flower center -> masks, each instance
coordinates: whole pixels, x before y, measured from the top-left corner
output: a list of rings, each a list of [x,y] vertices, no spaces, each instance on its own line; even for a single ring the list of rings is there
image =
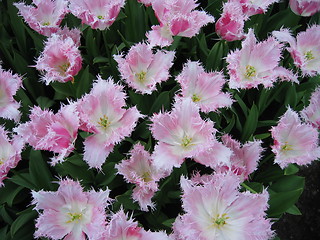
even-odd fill
[[[143,83],[146,81],[146,75],[147,73],[143,71],[142,71],[139,73],[135,74],[135,75],[137,78],[138,82]]]
[[[192,97],[192,101],[195,102],[199,102],[201,99],[197,94],[193,94]]]
[[[50,24],[50,22],[45,22],[41,24],[44,26],[49,26]]]
[[[98,15],[97,18],[101,20],[102,19],[103,19],[105,18],[101,15]]]
[[[246,69],[245,77],[249,79],[255,76],[256,75],[256,71],[255,67],[251,66],[252,65],[248,65],[247,64]]]
[[[142,178],[144,182],[148,182],[152,181],[152,179],[149,172],[145,172],[141,175],[141,179]]]
[[[293,150],[292,145],[288,144],[288,142],[284,142],[286,143],[281,147],[281,150],[286,151]]]
[[[189,136],[184,136],[182,140],[181,146],[182,146],[186,148],[192,145],[195,145],[190,142],[192,142],[192,138],[188,137]]]
[[[316,58],[314,57],[313,54],[311,50],[309,51],[307,51],[304,56],[306,60],[312,60]]]
[[[219,228],[224,225],[226,224],[226,220],[230,218],[228,217],[227,216],[225,212],[224,215],[223,213],[220,217],[220,214],[217,214],[215,218],[213,218],[213,222],[212,226],[215,227]]]
[[[0,158],[0,165],[4,164],[5,161],[4,158]]]
[[[80,220],[81,222],[82,217],[82,213],[72,213],[68,212],[69,219],[66,223],[76,222],[77,224]]]
[[[108,118],[104,113],[103,117],[100,117],[99,120],[98,124],[105,129],[106,129],[110,126],[111,122],[111,120],[110,122]]]
[[[60,65],[58,65],[59,72],[62,74],[65,74],[69,67],[70,67],[70,63],[68,62],[65,63]]]

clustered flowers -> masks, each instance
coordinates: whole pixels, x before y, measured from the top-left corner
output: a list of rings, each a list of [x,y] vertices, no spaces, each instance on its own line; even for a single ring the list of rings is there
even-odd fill
[[[281,66],[282,52],[286,49],[292,56],[295,66],[301,70],[302,76],[314,76],[320,73],[320,26],[315,25],[300,33],[294,38],[288,29],[281,29],[263,41],[258,41],[252,28],[244,33],[244,24],[252,15],[265,13],[274,0],[230,0],[223,5],[221,17],[216,24],[216,34],[228,41],[242,40],[240,49],[233,50],[226,57],[228,77],[222,72],[206,71],[200,61],[185,60],[181,71],[174,78],[181,88],[176,92],[171,110],[158,112],[149,117],[142,114],[137,107],[127,103],[126,86],[111,77],[105,80],[98,74],[89,93],[62,106],[57,112],[35,106],[30,109],[29,121],[20,123],[19,103],[13,97],[22,85],[22,77],[0,68],[0,117],[13,120],[18,124],[11,135],[4,127],[0,125],[0,187],[11,169],[16,167],[21,158],[22,149],[27,144],[37,150],[52,151],[51,165],[55,165],[63,162],[74,151],[79,132],[85,133],[83,144],[83,159],[89,167],[101,170],[115,146],[131,135],[140,120],[149,120],[149,129],[155,141],[154,148],[147,149],[142,142],[134,143],[128,157],[115,165],[118,174],[122,175],[125,181],[134,185],[132,197],[142,211],[154,210],[157,204],[151,200],[159,189],[159,182],[178,168],[188,159],[212,169],[215,174],[207,175],[196,174],[190,179],[182,176],[180,180],[183,213],[174,220],[172,233],[146,231],[123,210],[107,215],[108,207],[112,202],[109,189],[84,191],[80,182],[69,179],[60,179],[58,191],[32,191],[32,203],[39,214],[36,224],[35,237],[47,237],[53,239],[119,239],[137,240],[240,239],[267,240],[274,236],[270,220],[266,217],[269,195],[265,188],[260,194],[240,190],[240,184],[250,178],[250,174],[256,170],[263,153],[262,141],[254,139],[243,144],[226,134],[220,134],[211,119],[204,117],[213,112],[219,115],[219,109],[231,107],[234,101],[231,92],[222,91],[226,85],[231,89],[270,88],[279,80],[298,84],[298,74]],[[74,78],[82,68],[82,58],[80,50],[80,29],[60,28],[61,21],[67,13],[71,13],[93,29],[104,30],[112,25],[124,4],[124,0],[71,1],[59,0],[33,0],[33,6],[28,6],[24,3],[16,3],[19,13],[33,30],[46,36],[44,47],[34,66],[41,74],[41,81],[48,85],[53,82],[74,82]],[[121,80],[138,94],[152,95],[164,82],[174,75],[170,70],[174,63],[175,52],[160,48],[172,44],[174,36],[193,37],[207,24],[214,22],[214,17],[197,9],[198,5],[195,0],[143,0],[138,1],[153,9],[160,25],[154,25],[146,35],[146,41],[131,46],[127,51],[112,56],[118,65]],[[320,157],[318,130],[320,126],[320,87],[311,95],[310,104],[298,113],[289,108],[279,120],[278,125],[271,128],[271,136],[274,142],[271,148],[275,156],[274,162],[284,169],[290,164],[305,165]],[[290,0],[290,6],[295,13],[308,16],[319,10],[318,1]]]

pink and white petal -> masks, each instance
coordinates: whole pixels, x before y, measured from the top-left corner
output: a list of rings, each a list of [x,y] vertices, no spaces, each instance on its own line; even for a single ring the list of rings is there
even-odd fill
[[[160,27],[159,25],[154,25],[153,27],[152,25],[152,30],[146,33],[146,36],[151,47],[152,46],[162,46],[160,47],[170,46],[173,41],[172,34],[169,28],[165,26]]]

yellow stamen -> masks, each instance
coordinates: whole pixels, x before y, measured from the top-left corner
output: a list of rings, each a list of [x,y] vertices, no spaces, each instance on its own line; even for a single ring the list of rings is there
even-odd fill
[[[142,178],[144,182],[148,182],[152,181],[152,179],[150,175],[150,172],[145,172],[141,175],[141,179]]]
[[[251,66],[252,65],[248,65],[247,64],[246,69],[245,77],[249,79],[255,76],[256,75],[256,71],[255,67]]]
[[[228,218],[225,212],[224,215],[223,213],[220,217],[220,214],[217,214],[215,218],[212,219],[213,225],[212,223],[212,227],[220,228],[222,226],[228,223],[226,223],[226,220],[230,218],[229,217]]]
[[[102,15],[98,15],[97,18],[100,19],[104,19],[104,18]]]
[[[109,127],[111,123],[106,115],[103,115],[103,117],[100,117],[99,120],[98,124],[104,128],[105,129]]]
[[[68,212],[68,213],[70,220],[66,221],[66,223],[70,223],[75,221],[77,224],[82,218],[82,213],[72,213]]]
[[[44,26],[49,26],[50,24],[50,22],[45,22],[41,24]]]
[[[284,142],[286,143],[281,147],[281,150],[286,151],[293,150],[292,145],[288,144],[288,142]]]
[[[190,146],[195,145],[190,142],[192,142],[192,138],[187,137],[189,136],[184,136],[182,140],[181,146],[182,146],[186,148]]]
[[[146,75],[147,73],[143,71],[142,71],[139,73],[135,74],[135,76],[139,79],[137,80],[141,83],[144,83],[146,80]]]
[[[62,64],[58,66],[59,69],[61,74],[65,74],[69,67],[70,67],[70,63],[68,62],[63,64]]]
[[[192,101],[195,102],[199,102],[201,99],[197,94],[193,94],[192,97]]]
[[[313,54],[311,50],[309,51],[307,51],[304,56],[306,60],[312,60],[316,58],[314,57]]]

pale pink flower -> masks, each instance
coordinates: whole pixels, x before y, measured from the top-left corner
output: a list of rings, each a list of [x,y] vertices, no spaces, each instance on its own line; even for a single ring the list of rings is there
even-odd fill
[[[55,33],[60,36],[58,37],[62,40],[66,40],[67,38],[71,38],[76,46],[79,47],[81,43],[80,41],[81,37],[81,32],[80,30],[76,28],[70,29],[67,27],[62,28],[64,29],[60,29]]]
[[[29,121],[20,125],[13,130],[23,138],[25,142],[32,146],[35,150],[47,150],[59,154],[51,158],[52,162],[50,163],[53,165],[64,160],[74,149],[74,143],[77,137],[78,128],[80,123],[75,104],[72,103],[68,105],[62,106],[60,110],[55,114],[51,111],[47,110],[42,110],[36,106],[32,108]]]
[[[11,169],[16,167],[18,163],[21,159],[21,152],[24,146],[23,140],[19,137],[15,135],[11,140],[8,136],[8,132],[0,125],[0,187],[4,186],[3,180],[7,178],[6,176],[10,170]]]
[[[260,14],[262,14],[266,12],[271,4],[278,2],[280,1],[278,0],[231,0],[229,1],[241,3],[242,7],[242,10],[245,15],[249,17],[253,15]]]
[[[154,204],[151,200],[155,192],[158,191],[158,181],[162,178],[166,176],[165,172],[157,169],[153,165],[150,153],[144,149],[144,147],[139,143],[137,143],[130,152],[131,157],[127,160],[124,160],[120,163],[115,166],[118,170],[118,173],[124,176],[125,180],[136,185],[133,190],[133,194],[132,196],[133,200],[138,202],[142,211],[148,211],[148,207],[149,205],[153,210]]]
[[[124,6],[125,2],[124,0],[69,0],[70,4],[69,5],[70,12],[74,15],[82,20],[82,23],[89,25],[91,28],[96,29],[103,30],[110,27],[116,19],[119,13],[121,8]]]
[[[222,73],[220,72],[211,72],[207,73],[201,65],[197,62],[188,61],[184,66],[182,71],[176,78],[180,84],[182,89],[182,97],[186,98],[190,98],[195,103],[199,106],[201,111],[206,112],[215,111],[219,108],[224,107],[230,107],[233,101],[231,98],[229,93],[223,93],[221,90],[226,81]]]
[[[244,30],[244,24],[247,19],[247,18],[242,11],[242,5],[237,1],[230,1],[223,4],[223,11],[220,18],[217,21],[215,25],[215,29],[217,34],[223,39],[227,41],[231,41],[240,40],[244,38],[245,37]]]
[[[205,11],[194,10],[198,5],[195,0],[152,0],[152,7],[158,20],[160,25],[152,26],[152,30],[147,33],[148,40],[152,46],[158,45],[161,46],[166,46],[170,45],[173,41],[173,36],[194,37],[200,30],[200,28],[209,23],[214,21],[214,17],[210,16]]]
[[[215,169],[217,171],[222,172],[231,171],[237,175],[241,176],[242,179],[247,179],[249,175],[256,170],[258,165],[258,161],[260,160],[263,149],[261,145],[263,141],[257,140],[248,142],[242,145],[241,143],[233,139],[227,134],[222,136],[222,140],[225,146],[231,149],[233,153],[230,160],[231,164],[230,166],[225,165]]]
[[[303,75],[314,76],[320,73],[320,47],[319,43],[320,33],[320,25],[314,25],[310,27],[305,31],[298,33],[296,39],[291,35],[289,29],[282,29],[279,31],[274,31],[273,34],[279,41],[289,43],[290,47],[286,48],[291,54],[295,65],[301,69]]]
[[[304,108],[300,113],[304,120],[309,123],[313,125],[314,128],[320,129],[320,87],[317,87],[315,91],[312,93],[309,106]]]
[[[274,140],[274,144],[271,148],[275,155],[275,163],[279,164],[281,168],[285,168],[288,164],[293,163],[300,165],[305,165],[310,163],[320,157],[320,148],[318,145],[318,133],[317,129],[308,124],[301,123],[298,114],[289,108],[286,112],[280,119],[277,126],[272,127],[271,131],[272,137]]]
[[[156,88],[156,84],[169,79],[169,68],[173,65],[174,51],[158,51],[153,54],[151,47],[144,43],[139,43],[131,47],[126,57],[123,57],[123,55],[114,55],[114,59],[117,61],[119,70],[122,78],[126,81],[128,85],[135,89],[137,91],[143,94],[151,94]]]
[[[265,189],[261,194],[255,194],[248,192],[239,192],[239,185],[240,181],[238,177],[232,174],[223,175],[222,173],[203,177],[201,182],[186,179],[181,176],[181,186],[183,191],[182,204],[185,214],[178,216],[173,225],[174,234],[177,240],[196,240],[229,239],[236,239],[265,240],[270,239],[273,235],[270,222],[266,217],[266,211],[268,207],[268,193]]]
[[[54,34],[45,42],[45,47],[43,51],[37,60],[35,67],[43,74],[41,80],[48,85],[50,82],[55,81],[61,82],[74,81],[73,77],[79,72],[82,66],[82,58],[76,42],[70,37],[66,37],[65,35],[58,35]]]
[[[57,32],[59,30],[59,26],[66,13],[68,13],[68,9],[67,7],[68,1],[64,0],[34,0],[32,1],[35,6],[27,5],[23,2],[15,3],[14,4],[19,10],[19,14],[23,17],[30,27],[42,35],[49,36],[53,33]]]
[[[79,112],[81,123],[80,129],[94,134],[85,139],[84,144],[84,159],[90,167],[101,168],[101,165],[105,162],[106,158],[113,149],[114,145],[118,143],[131,134],[137,123],[138,119],[143,116],[139,112],[136,107],[125,109],[126,105],[125,101],[126,95],[123,90],[123,87],[114,83],[112,77],[105,81],[98,75],[98,80],[94,83],[90,93],[85,95],[84,97],[77,102],[77,108]]]
[[[231,166],[230,157],[231,159],[232,152],[230,149],[221,143],[215,140],[211,142],[209,147],[203,151],[202,151],[194,157],[194,161],[211,168],[215,170],[220,168],[223,166]]]
[[[85,193],[79,182],[68,179],[60,180],[60,186],[56,192],[51,191],[47,192],[42,190],[38,192],[32,191],[32,195],[33,199],[32,204],[36,204],[35,208],[39,213],[39,217],[36,221],[36,230],[34,235],[36,238],[45,237],[56,240],[60,239],[77,240],[83,240],[87,239],[92,240],[100,240],[105,230],[106,220],[105,208],[110,203],[109,190],[96,192],[95,189]]]
[[[272,87],[273,83],[279,78],[286,81],[292,81],[297,82],[297,77],[290,71],[282,67],[278,67],[281,56],[282,45],[277,42],[275,38],[271,37],[264,41],[257,43],[253,30],[250,28],[246,38],[242,43],[242,50],[238,49],[228,54],[226,60],[228,64],[228,69],[230,77],[229,83],[229,87],[234,89],[259,87],[257,85],[262,84],[266,87]]]
[[[215,130],[213,126],[213,122],[209,120],[205,121],[200,118],[199,109],[189,98],[186,99],[177,99],[172,111],[164,113],[154,114],[152,118],[151,131],[154,137],[158,142],[153,153],[152,157],[154,161],[154,165],[158,168],[171,171],[173,167],[179,167],[183,162],[186,157],[191,158],[197,155],[202,151],[210,147],[215,138],[214,139]]]
[[[0,65],[0,117],[8,119],[11,119],[15,121],[19,121],[21,115],[19,111],[20,103],[17,102],[13,97],[16,93],[21,86],[22,88],[22,78],[16,74],[12,74],[12,72],[10,71],[4,71]]]
[[[311,16],[320,11],[320,1],[318,0],[290,0],[289,4],[292,11],[296,14],[302,16],[307,17]]]
[[[122,209],[120,211],[112,215],[106,231],[104,240],[169,240],[172,238],[169,238],[165,232],[156,232],[146,231],[142,228],[138,226],[138,223],[134,221],[130,216],[129,220],[128,217],[124,212]]]

